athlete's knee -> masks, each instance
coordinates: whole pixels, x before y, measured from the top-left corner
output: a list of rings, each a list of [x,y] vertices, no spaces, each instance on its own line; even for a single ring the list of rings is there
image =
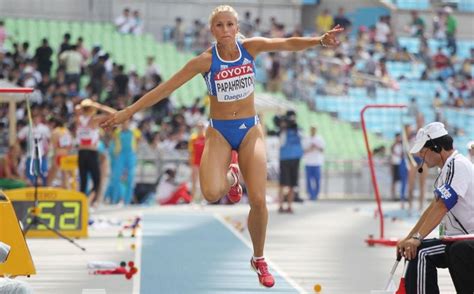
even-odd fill
[[[214,185],[212,186],[202,186],[201,188],[203,196],[208,202],[213,203],[217,201],[221,198],[226,194],[225,188],[224,186],[220,187],[218,185]]]
[[[264,194],[262,195],[256,196],[256,197],[252,195],[249,195],[249,203],[251,208],[254,209],[266,209],[266,198]]]

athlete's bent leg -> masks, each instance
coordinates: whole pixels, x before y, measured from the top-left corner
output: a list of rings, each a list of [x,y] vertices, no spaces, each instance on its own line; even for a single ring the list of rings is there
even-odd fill
[[[207,201],[212,203],[217,201],[228,192],[232,183],[232,177],[229,178],[228,171],[231,158],[231,147],[222,135],[215,129],[209,126],[206,132],[206,139],[199,170],[199,176],[202,195]]]

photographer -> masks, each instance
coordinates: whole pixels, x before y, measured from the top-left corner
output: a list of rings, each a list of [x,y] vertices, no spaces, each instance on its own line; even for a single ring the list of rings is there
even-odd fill
[[[293,111],[288,111],[284,117],[275,117],[275,123],[280,129],[279,135],[280,137],[280,166],[279,189],[279,212],[282,213],[286,212],[289,213],[293,213],[292,204],[295,194],[295,189],[298,185],[299,166],[300,160],[303,155],[303,150],[300,135],[296,121],[296,113]],[[288,204],[287,209],[283,209],[284,199],[284,188],[288,188],[287,200]]]

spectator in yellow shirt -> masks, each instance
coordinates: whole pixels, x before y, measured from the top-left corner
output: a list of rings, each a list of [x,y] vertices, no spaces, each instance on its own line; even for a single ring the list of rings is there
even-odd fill
[[[318,33],[324,33],[332,28],[334,24],[334,20],[332,15],[330,14],[328,9],[325,9],[322,14],[318,15],[315,20],[316,29]]]

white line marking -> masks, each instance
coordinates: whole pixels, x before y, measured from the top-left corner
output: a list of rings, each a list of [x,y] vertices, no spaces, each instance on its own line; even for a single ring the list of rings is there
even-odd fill
[[[284,279],[292,286],[301,294],[307,294],[307,292],[282,270],[272,262],[266,256],[265,259],[270,266],[272,268]],[[239,233],[236,229],[223,219],[221,215],[214,213],[214,217],[222,224],[247,246],[251,249],[252,249],[252,244]]]
[[[135,265],[138,270],[138,272],[134,275],[133,280],[133,294],[140,294],[141,278],[141,273],[142,269],[141,266],[142,244],[142,234],[144,223],[143,214],[141,213],[140,212],[139,216],[141,219],[139,226],[140,227],[136,230],[135,241],[135,256],[134,261]]]

